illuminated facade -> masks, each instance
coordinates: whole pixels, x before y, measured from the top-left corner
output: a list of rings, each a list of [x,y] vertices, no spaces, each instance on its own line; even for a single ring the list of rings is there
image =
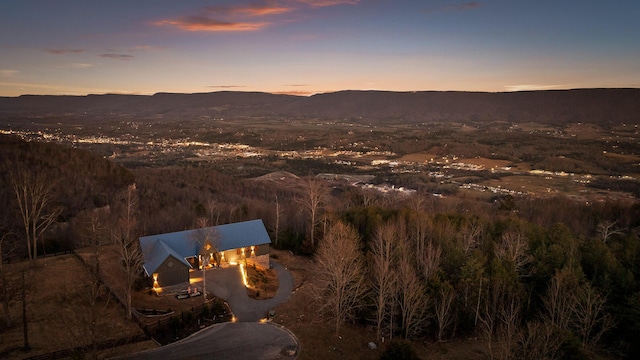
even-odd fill
[[[190,270],[201,269],[203,264],[210,267],[215,266],[233,265],[243,263],[265,268],[269,266],[269,247],[271,242],[262,220],[247,221],[204,228],[142,237],[139,239],[145,262],[143,266],[147,275],[154,278],[154,288],[189,282]]]

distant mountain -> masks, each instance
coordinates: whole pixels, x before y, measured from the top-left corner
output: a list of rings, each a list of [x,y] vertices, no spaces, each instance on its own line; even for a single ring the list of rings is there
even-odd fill
[[[445,92],[431,91],[409,92],[367,91],[344,91],[314,95],[309,97],[252,92],[223,92],[188,94],[159,93],[151,96],[133,95],[43,96],[0,97],[0,118],[3,122],[13,119],[55,118],[60,122],[64,118],[76,121],[97,121],[114,119],[167,120],[256,117],[285,117],[345,120],[368,123],[383,122],[408,122],[413,123],[439,121],[495,121],[556,123],[581,122],[608,124],[640,122],[640,89],[576,89],[572,90],[560,90],[490,93],[486,92]]]

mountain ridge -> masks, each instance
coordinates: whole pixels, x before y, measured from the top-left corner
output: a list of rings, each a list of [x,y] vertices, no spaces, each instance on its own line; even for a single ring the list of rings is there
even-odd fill
[[[92,94],[83,96],[65,95],[23,95],[16,97],[0,97],[0,120],[40,117],[60,117],[93,120],[118,119],[155,119],[182,120],[216,118],[271,117],[313,118],[375,123],[380,121],[414,123],[438,121],[494,121],[558,123],[580,122],[610,124],[640,121],[640,88],[592,88],[586,89],[526,91],[512,92],[444,91],[414,91],[348,90],[306,96],[257,92],[227,91],[203,93],[168,93],[162,92],[150,95],[106,94]]]

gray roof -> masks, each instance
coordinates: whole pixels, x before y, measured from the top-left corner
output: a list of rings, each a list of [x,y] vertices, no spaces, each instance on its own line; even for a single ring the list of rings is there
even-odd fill
[[[139,239],[145,262],[144,266],[146,273],[151,276],[168,256],[173,256],[188,267],[192,266],[184,259],[198,255],[206,239],[209,239],[219,252],[238,248],[272,243],[261,219],[247,221],[203,228],[142,237]]]

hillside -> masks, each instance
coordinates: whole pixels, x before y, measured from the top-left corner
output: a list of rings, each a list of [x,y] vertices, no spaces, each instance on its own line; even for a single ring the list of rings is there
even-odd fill
[[[28,169],[30,173],[39,174],[47,179],[47,184],[51,184],[55,195],[52,202],[57,205],[61,205],[64,209],[58,220],[65,222],[84,210],[88,210],[108,204],[115,194],[127,185],[133,182],[133,174],[128,170],[100,156],[88,151],[52,143],[28,142],[12,136],[2,135],[0,139],[0,194],[0,200],[5,207],[0,221],[19,224],[17,207],[11,176],[23,169]]]
[[[439,121],[495,121],[553,123],[597,123],[603,125],[639,122],[640,114],[640,89],[577,89],[563,90],[491,93],[483,92],[434,92],[346,91],[318,94],[309,97],[251,92],[222,92],[191,94],[179,94],[159,93],[151,96],[135,95],[41,96],[0,97],[0,117],[4,123],[29,119],[47,118],[53,121],[67,120],[77,122],[89,122],[114,119],[199,120],[222,118],[269,118],[288,117],[345,120],[368,123],[383,122],[402,122],[415,123]]]

